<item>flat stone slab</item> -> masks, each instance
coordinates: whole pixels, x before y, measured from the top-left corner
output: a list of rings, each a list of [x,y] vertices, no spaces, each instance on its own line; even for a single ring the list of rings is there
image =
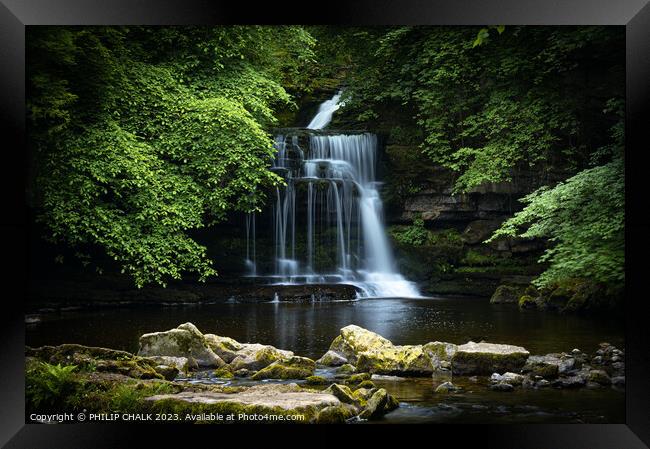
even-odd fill
[[[529,357],[529,353],[525,348],[518,346],[502,344],[486,343],[485,342],[477,343],[471,341],[463,345],[458,346],[456,351],[452,357],[452,374],[463,375],[501,373],[508,372],[518,372],[524,365]]]
[[[299,411],[310,408],[320,409],[330,406],[338,406],[342,403],[332,394],[299,390],[289,385],[258,385],[237,393],[203,392],[183,392],[175,394],[163,394],[149,397],[145,400],[152,401],[171,400],[184,402],[190,404],[207,404],[234,403],[249,406],[269,408],[280,408],[287,411]]]

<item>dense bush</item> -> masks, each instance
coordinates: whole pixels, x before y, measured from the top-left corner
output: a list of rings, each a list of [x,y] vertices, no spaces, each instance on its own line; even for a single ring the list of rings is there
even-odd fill
[[[77,248],[81,256],[97,247],[114,260],[141,286],[152,281],[164,285],[167,279],[180,279],[182,272],[197,272],[202,279],[215,273],[203,247],[187,232],[223,219],[229,211],[259,210],[264,186],[277,185],[282,180],[267,169],[274,152],[267,128],[275,123],[274,108],[292,103],[284,87],[302,84],[301,71],[313,59],[311,36],[300,27],[30,27],[27,37],[29,142],[32,148],[35,178],[31,188],[31,201],[51,240]]]

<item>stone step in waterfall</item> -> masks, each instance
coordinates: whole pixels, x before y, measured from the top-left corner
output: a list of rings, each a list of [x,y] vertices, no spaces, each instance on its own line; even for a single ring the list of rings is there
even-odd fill
[[[276,135],[275,142],[277,153],[272,169],[286,180],[286,186],[276,188],[271,211],[274,248],[274,273],[266,273],[276,284],[315,283],[337,282],[355,285],[360,291],[360,297],[420,297],[417,287],[397,272],[383,221],[383,205],[378,188],[379,184],[376,174],[378,151],[377,136],[369,132],[341,134],[324,133],[320,131],[328,125],[334,113],[340,106],[340,92],[322,104],[317,114],[306,129]],[[255,248],[255,214],[247,217],[247,263],[251,275],[258,275]]]

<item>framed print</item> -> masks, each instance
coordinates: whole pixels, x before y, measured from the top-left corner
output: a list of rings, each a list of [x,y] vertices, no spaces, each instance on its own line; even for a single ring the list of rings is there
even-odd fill
[[[284,439],[307,442],[324,433],[348,442],[392,435],[449,438],[457,444],[521,448],[644,448],[649,440],[647,340],[642,312],[647,242],[643,150],[647,137],[650,7],[640,0],[614,4],[507,2],[363,2],[325,5],[318,14],[282,7],[200,2],[22,2],[2,0],[1,13],[3,126],[13,141],[4,152],[7,257],[3,366],[2,443],[14,447],[122,447],[140,431],[169,443],[179,437]]]

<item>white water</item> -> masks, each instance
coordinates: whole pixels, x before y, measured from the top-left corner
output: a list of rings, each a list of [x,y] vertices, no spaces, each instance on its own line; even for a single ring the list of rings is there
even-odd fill
[[[421,297],[416,287],[397,272],[383,221],[383,205],[377,187],[376,173],[377,151],[377,137],[373,133],[350,135],[310,135],[307,153],[300,147],[296,136],[277,136],[275,141],[278,152],[273,168],[286,179],[287,186],[276,190],[276,197],[272,209],[272,225],[275,247],[274,273],[270,275],[280,283],[312,283],[335,282],[353,284],[362,291],[361,297]],[[339,107],[340,92],[322,104],[318,113],[310,123],[309,128],[319,129],[328,125],[335,110]],[[251,268],[255,269],[255,245],[247,243],[247,259]],[[305,254],[296,254],[296,235],[303,233],[305,242],[299,248],[306,248]],[[254,225],[254,218],[247,221],[247,235],[255,236]],[[328,260],[335,256],[336,266],[328,265],[322,259]]]
[[[330,99],[324,102],[320,105],[317,113],[311,121],[307,126],[308,129],[312,129],[316,130],[325,128],[330,122],[332,118],[334,112],[339,109],[341,105],[339,102],[341,95],[341,90]]]

